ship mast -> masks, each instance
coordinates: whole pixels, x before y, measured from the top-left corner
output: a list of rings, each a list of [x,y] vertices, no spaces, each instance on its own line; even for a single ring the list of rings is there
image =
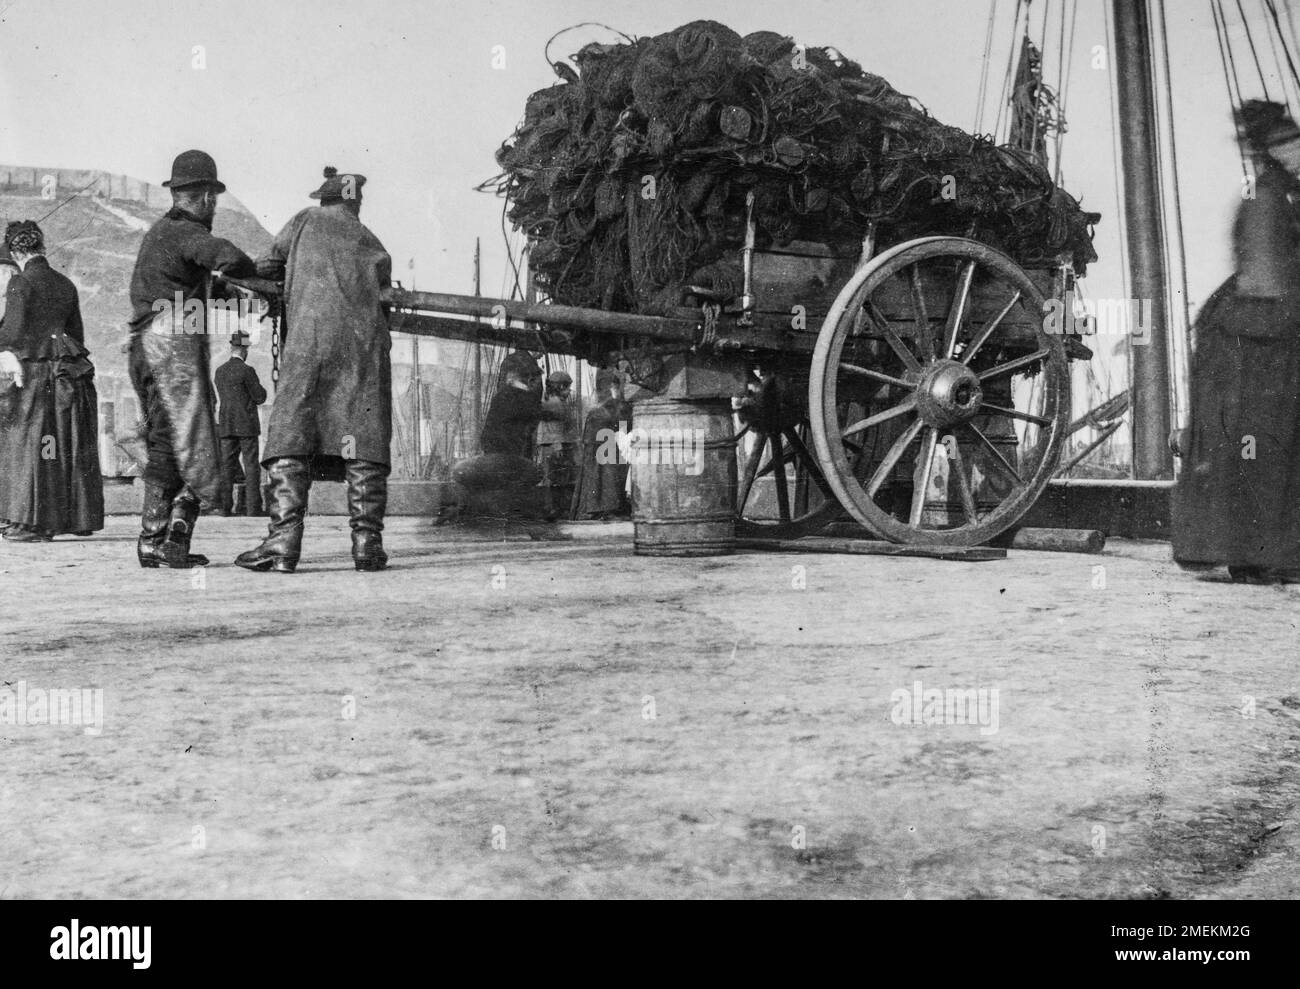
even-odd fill
[[[1151,318],[1146,336],[1139,341],[1130,334],[1132,381],[1133,472],[1138,480],[1168,479],[1173,476],[1173,458],[1167,442],[1171,427],[1168,322],[1166,299],[1166,261],[1161,217],[1162,191],[1157,151],[1158,130],[1156,123],[1148,7],[1148,0],[1112,0],[1115,35],[1115,59],[1126,234],[1132,290],[1140,306],[1149,301]]]

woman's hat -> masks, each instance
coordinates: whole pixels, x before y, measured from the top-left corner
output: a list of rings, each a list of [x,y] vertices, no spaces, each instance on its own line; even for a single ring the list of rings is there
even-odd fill
[[[1300,128],[1290,116],[1284,104],[1263,100],[1246,100],[1236,115],[1239,129],[1243,137],[1255,148],[1263,149],[1300,138]]]

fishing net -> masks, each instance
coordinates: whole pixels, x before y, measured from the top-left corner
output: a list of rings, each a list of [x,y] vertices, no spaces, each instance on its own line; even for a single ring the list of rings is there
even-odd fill
[[[558,303],[618,311],[662,312],[683,302],[687,285],[732,286],[744,237],[746,196],[754,192],[760,249],[808,240],[854,256],[873,220],[878,249],[921,235],[969,235],[1002,250],[1025,267],[1048,265],[1067,254],[1081,274],[1095,257],[1090,228],[1099,218],[1054,184],[1045,167],[1033,155],[942,124],[917,103],[832,48],[802,48],[772,31],[741,36],[715,21],[697,21],[661,35],[615,44],[589,44],[572,57],[577,69],[556,65],[563,82],[528,97],[523,122],[496,154],[502,174],[484,185],[508,197],[508,217],[532,242],[530,261],[539,288]]]

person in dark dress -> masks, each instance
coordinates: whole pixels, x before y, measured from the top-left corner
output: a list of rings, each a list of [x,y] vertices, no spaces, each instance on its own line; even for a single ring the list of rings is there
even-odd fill
[[[624,398],[620,373],[611,369],[597,371],[595,393],[596,405],[587,413],[582,435],[582,455],[575,516],[579,520],[603,519],[631,514],[626,490],[629,466],[618,452],[614,438],[622,428],[625,433],[631,429],[631,405]]]
[[[1236,273],[1210,297],[1195,322],[1190,370],[1189,422],[1172,440],[1183,464],[1173,496],[1173,556],[1187,570],[1204,570],[1226,565],[1232,578],[1242,581],[1293,579],[1300,571],[1300,212],[1300,130],[1280,104],[1249,100],[1240,111],[1239,122],[1256,164],[1254,189],[1245,188],[1234,228]]]
[[[209,301],[238,295],[214,273],[238,277],[256,276],[256,264],[234,244],[211,233],[218,197],[225,189],[212,158],[200,150],[182,152],[173,162],[171,178],[163,184],[171,190],[173,207],[144,234],[129,288],[132,307],[129,371],[140,404],[148,456],[143,475],[145,489],[137,557],[142,568],[207,566],[207,557],[189,552],[194,527],[203,502],[220,511],[229,510],[230,490],[224,486],[209,364]]]
[[[260,422],[257,408],[267,400],[267,394],[254,368],[247,364],[248,341],[246,336],[236,335],[232,339],[230,359],[218,368],[215,375],[215,384],[220,404],[217,425],[226,486],[234,488],[234,514],[252,517],[262,515],[259,456]]]
[[[311,480],[346,481],[354,568],[359,572],[383,571],[389,561],[382,542],[390,468],[392,401],[388,309],[380,295],[391,284],[391,258],[379,240],[359,219],[365,176],[326,168],[324,183],[309,196],[321,202],[296,214],[276,237],[268,257],[259,262],[259,272],[266,278],[284,279],[285,335],[277,394],[272,409],[262,464],[268,473],[272,495],[268,536],[256,547],[238,556],[236,564],[251,570],[293,573],[299,560]]]
[[[9,522],[3,538],[16,542],[48,541],[58,534],[88,535],[103,528],[103,493],[98,451],[98,409],[93,367],[86,348],[77,290],[71,281],[48,265],[42,231],[34,221],[9,223],[4,236],[5,248],[21,271],[11,276],[5,291],[5,311],[0,330],[0,414],[0,453],[6,461],[0,468],[0,517]]]

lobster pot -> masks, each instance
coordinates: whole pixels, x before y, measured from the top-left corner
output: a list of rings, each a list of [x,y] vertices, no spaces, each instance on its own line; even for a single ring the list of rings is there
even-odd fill
[[[735,551],[736,456],[731,405],[728,399],[689,400],[656,398],[635,403],[627,456],[631,467],[635,554],[653,556],[695,556],[726,555]]]

